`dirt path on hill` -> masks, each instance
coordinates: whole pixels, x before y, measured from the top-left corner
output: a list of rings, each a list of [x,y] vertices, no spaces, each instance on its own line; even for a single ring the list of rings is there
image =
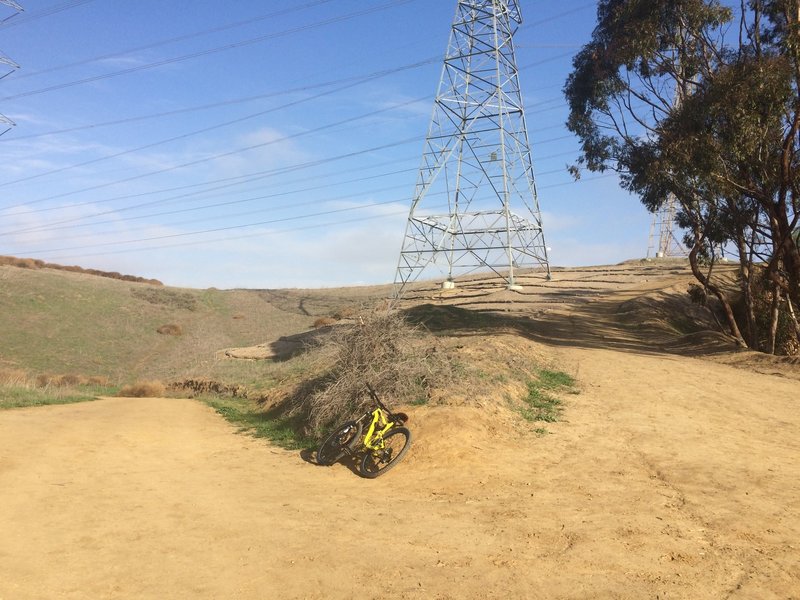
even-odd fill
[[[549,435],[505,435],[501,413],[495,420],[479,409],[422,407],[413,412],[411,426],[417,438],[408,458],[384,478],[362,481],[344,467],[319,468],[260,440],[241,435],[206,406],[190,400],[108,399],[84,404],[4,411],[0,422],[0,600],[131,598],[242,598],[575,599],[579,598],[800,599],[800,417],[797,381],[647,348],[633,330],[614,322],[612,308],[632,295],[627,292],[581,305],[548,308],[534,334],[552,342],[547,350],[562,369],[577,375],[582,393],[566,398],[565,420],[548,426]]]

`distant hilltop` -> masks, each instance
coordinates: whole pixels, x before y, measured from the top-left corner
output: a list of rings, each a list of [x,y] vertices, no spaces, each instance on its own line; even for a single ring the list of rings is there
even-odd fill
[[[0,256],[0,266],[12,266],[20,268],[31,269],[36,270],[45,268],[86,274],[95,276],[140,283],[162,286],[162,282],[156,279],[150,279],[129,275],[124,275],[117,272],[110,272],[93,269],[87,269],[77,266],[65,266],[46,262],[41,260],[28,258],[20,258],[9,256]]]

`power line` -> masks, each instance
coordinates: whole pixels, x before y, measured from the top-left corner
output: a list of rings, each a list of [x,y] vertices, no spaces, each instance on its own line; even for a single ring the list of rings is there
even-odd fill
[[[428,63],[424,61],[394,69],[381,71],[361,78],[351,83],[304,98],[230,120],[175,136],[123,151],[29,176],[0,183],[0,187],[32,180],[116,158],[169,143],[237,124],[274,112],[302,104],[361,85],[404,70],[418,67]]]
[[[25,254],[46,254],[50,252],[57,252],[111,246],[122,243],[129,244],[162,239],[169,239],[222,231],[240,230],[245,228],[298,220],[315,216],[323,216],[387,205],[405,200],[387,201],[334,210],[282,218],[265,221],[185,233],[156,236],[121,242],[114,242],[57,249],[26,251]],[[230,237],[207,240],[200,240],[178,244],[151,246],[144,248],[135,248],[119,250],[104,250],[102,255],[149,251],[175,247],[230,241]],[[612,177],[616,174],[607,174],[598,176],[539,187],[544,189],[568,185],[574,185],[586,182]],[[388,218],[407,214],[407,207],[400,211],[386,215],[357,218],[341,222],[338,224],[381,218]],[[331,228],[330,222],[270,232],[274,235],[301,230],[323,227]],[[50,257],[50,261],[99,256],[96,252],[80,255]],[[262,237],[270,233],[259,232],[250,236],[246,235],[237,235],[236,239],[242,239],[248,237]]]
[[[255,16],[242,21],[234,22],[208,29],[161,40],[121,51],[93,57],[70,63],[59,65],[20,75],[17,79],[27,78],[110,59],[122,57],[131,54],[199,37],[248,25],[261,21],[274,18],[330,2],[333,0],[315,0],[305,4]],[[81,0],[76,4],[82,4],[93,0]],[[19,24],[20,20],[14,23]]]
[[[0,183],[0,187],[12,185],[79,168],[153,148],[162,145],[237,124],[268,114],[315,100],[325,96],[340,92],[400,71],[426,64],[426,61],[411,65],[370,75],[347,85],[294,101],[234,119],[168,138],[159,140],[148,144],[55,169]],[[561,97],[543,101],[537,105],[558,102],[557,106],[552,106],[529,112],[529,114],[536,114],[566,106]],[[409,104],[430,98],[426,96],[409,102]],[[285,141],[285,139],[277,139],[276,141]],[[368,113],[365,117],[374,116]],[[319,130],[311,130],[312,133]]]
[[[168,239],[234,230],[265,225],[334,214],[375,207],[406,201],[402,199],[396,199],[349,207],[316,212],[238,225],[213,228],[204,230],[156,236],[131,240],[117,241],[45,250],[28,251],[27,254],[38,254],[90,248],[95,248]]]
[[[429,58],[391,69],[384,70],[365,75],[354,76],[307,85],[251,96],[240,97],[208,104],[177,109],[97,123],[78,126],[34,134],[12,136],[9,140],[16,141],[75,132],[85,130],[131,123],[192,112],[233,105],[285,95],[289,95],[350,82],[356,82],[413,69],[437,62],[441,59],[437,56]]]
[[[141,71],[149,70],[154,68],[209,55],[250,45],[341,22],[358,17],[370,14],[412,2],[418,0],[393,0],[388,3],[323,20],[318,22],[252,38],[209,49],[124,69],[117,71],[28,91],[1,98],[0,101],[6,101],[20,99],[53,91]]]
[[[423,100],[428,96],[401,103],[397,105],[348,118],[337,122],[324,125],[319,127],[259,143],[250,145],[225,152],[190,161],[112,182],[97,185],[36,200],[9,207],[3,210],[68,196],[83,192],[90,191],[129,182],[191,166],[195,166],[248,151],[261,148],[281,142],[305,136],[384,113]]]
[[[270,232],[262,232],[251,234],[237,235],[236,240],[247,239],[257,237],[261,238],[293,232],[330,227],[340,225],[373,220],[392,218],[407,214],[407,208],[400,211],[396,211],[379,215],[374,215],[366,217],[360,217],[332,222],[328,222],[283,229]],[[107,251],[103,252],[103,256],[136,252],[149,251],[181,247],[193,246],[210,243],[232,241],[229,237],[208,240],[194,241],[159,245],[142,249],[135,248]],[[96,257],[97,253],[51,257],[50,260],[71,260],[79,258]]]
[[[7,23],[2,23],[2,29],[6,29],[31,22],[32,21],[47,17],[73,8],[87,4],[95,0],[73,0],[71,1],[62,3],[35,13],[31,13],[21,17],[15,18],[14,20]]]
[[[288,166],[271,169],[246,175],[211,181],[215,183],[244,177],[255,176],[245,182],[251,182],[265,178],[310,168],[403,145],[412,142],[421,141],[425,136],[415,136],[410,138],[360,150]],[[160,190],[143,192],[136,194],[120,196],[107,200],[82,202],[68,205],[70,207],[80,206],[116,200],[149,195],[165,191],[174,191],[206,184],[192,184],[184,186],[179,186]],[[9,210],[59,198],[65,195],[60,194],[4,208],[0,210]],[[19,216],[63,208],[63,207],[38,209],[31,211],[12,213],[7,216]],[[71,192],[67,196],[106,187],[111,184],[103,184],[98,186],[94,186]],[[112,182],[113,184],[122,183],[128,180]]]
[[[0,236],[10,236],[25,233],[38,233],[61,230],[91,227],[108,224],[116,224],[149,218],[188,213],[213,208],[219,208],[310,192],[341,185],[364,182],[369,180],[383,178],[398,174],[416,172],[416,169],[410,168],[331,183],[279,192],[185,208],[133,216],[120,219],[110,219],[79,224],[74,224],[81,221],[111,214],[117,214],[145,206],[155,204],[163,205],[171,199],[162,200],[104,212],[60,221],[43,226],[0,232]],[[279,210],[301,206],[330,203],[364,195],[369,195],[409,186],[406,182],[398,185],[350,193],[339,197],[319,199],[285,205],[271,206],[246,213],[226,214],[226,218],[238,217],[270,210]],[[219,218],[218,215],[206,218],[179,222],[180,225],[205,221]],[[553,174],[563,172],[564,168],[540,172],[538,176]],[[83,238],[85,235],[58,238],[62,240]]]
[[[411,142],[420,141],[424,138],[420,136],[358,151],[299,164],[209,181],[201,184],[192,184],[112,197],[104,199],[88,201],[9,214],[9,217],[22,216],[76,207],[109,203],[114,201],[188,189],[220,183],[224,184],[209,189],[177,195],[170,198],[155,200],[84,216],[55,222],[50,225],[58,225],[77,222],[89,218],[133,210],[154,205],[162,205],[170,202],[235,186],[262,180],[271,177],[305,169],[402,145]],[[356,172],[390,164],[397,164],[397,159],[375,165],[341,171],[337,173]],[[573,150],[537,157],[538,162],[573,154]],[[0,235],[10,235],[32,231],[40,231],[42,228],[30,228],[23,230],[18,230],[0,233]],[[561,140],[571,136],[560,136],[546,140],[540,140],[540,144]],[[300,182],[330,177],[324,174],[312,178],[304,177]],[[561,125],[541,128],[531,131],[539,132],[557,128]],[[386,176],[399,173],[393,172],[370,177]],[[329,185],[337,185],[343,182],[337,182]],[[288,183],[298,183],[297,179]],[[551,173],[545,172],[539,175]]]
[[[195,160],[118,180],[33,200],[2,208],[0,211],[6,211],[85,192],[99,189],[133,181],[175,170],[208,162],[258,148],[319,132],[383,113],[427,99],[428,95],[390,107],[355,116],[347,119],[265,142]],[[49,173],[64,171],[68,169],[88,165],[106,158],[101,158],[53,171]],[[565,106],[562,100],[558,105],[544,108],[537,111],[532,111],[528,114],[535,114],[552,110]],[[30,177],[4,183],[0,185],[9,185],[45,175],[39,174]],[[139,150],[135,149],[119,153],[114,156],[119,156]],[[548,104],[560,98],[552,98],[542,102],[542,104]],[[369,77],[375,77],[384,76],[383,71]],[[411,66],[405,66],[397,69],[402,70]],[[151,147],[164,141],[141,148]],[[415,137],[410,140],[419,139]],[[421,63],[411,63],[415,65]]]

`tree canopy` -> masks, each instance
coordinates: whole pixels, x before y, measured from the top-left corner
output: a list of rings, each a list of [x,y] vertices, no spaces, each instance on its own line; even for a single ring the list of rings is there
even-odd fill
[[[783,301],[793,316],[792,305],[800,307],[800,253],[795,239],[800,213],[800,0],[741,0],[737,7],[714,0],[600,0],[593,37],[576,56],[564,90],[570,109],[567,125],[580,139],[582,153],[577,166],[594,171],[617,170],[623,186],[640,197],[644,205],[655,212],[672,194],[679,204],[678,223],[685,228],[693,271],[705,290],[717,297],[725,310],[731,334],[750,347],[764,347],[755,309],[757,295],[767,293],[773,299],[772,312],[777,316]],[[740,331],[727,297],[700,263],[713,260],[718,248],[731,246],[739,256],[741,287],[748,309],[745,332]]]

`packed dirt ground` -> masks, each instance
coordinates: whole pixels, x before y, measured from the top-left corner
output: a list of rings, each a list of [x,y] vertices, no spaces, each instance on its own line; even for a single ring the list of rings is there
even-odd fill
[[[504,327],[478,335],[465,331],[460,342],[466,353],[485,343],[489,334],[497,348],[539,358],[578,379],[579,394],[564,396],[564,417],[538,434],[499,402],[478,406],[426,406],[409,408],[414,443],[407,458],[385,477],[364,481],[342,465],[320,468],[300,455],[241,434],[202,403],[172,399],[107,399],[80,404],[0,412],[0,600],[102,598],[526,598],[800,599],[800,455],[797,362],[733,351],[724,336],[701,330],[702,311],[681,303],[689,277],[685,268],[633,264],[558,272],[551,282],[530,278],[521,293],[492,289],[479,280],[449,293],[422,286],[406,302],[451,305],[508,316]]]

